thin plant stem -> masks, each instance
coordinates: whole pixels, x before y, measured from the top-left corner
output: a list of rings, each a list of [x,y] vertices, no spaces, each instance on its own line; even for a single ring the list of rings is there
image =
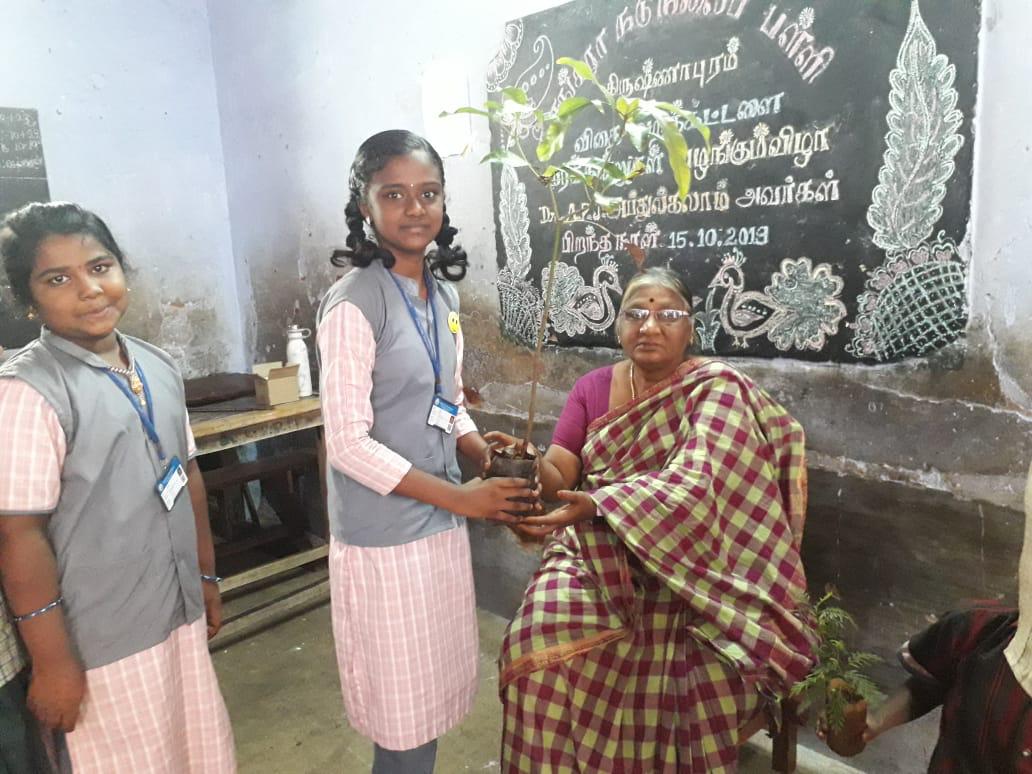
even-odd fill
[[[524,458],[528,446],[531,442],[536,415],[536,399],[542,365],[541,355],[546,337],[557,262],[559,256],[561,227],[567,223],[561,216],[558,202],[554,189],[548,184],[548,190],[555,222],[552,253],[549,265],[549,272],[543,299],[543,308],[535,342],[535,348],[532,363],[533,373],[528,404],[528,418],[525,433],[518,449],[519,456]],[[608,163],[614,146],[620,142],[626,133],[626,119],[623,119],[620,134],[618,141],[607,149],[603,164]],[[526,156],[521,143],[517,141],[521,154],[533,173],[535,171]]]
[[[550,185],[548,189],[551,200],[553,211],[556,217],[556,227],[554,231],[553,246],[548,278],[544,295],[544,302],[539,327],[536,338],[533,360],[533,376],[529,398],[528,419],[525,433],[519,449],[520,457],[525,456],[527,447],[530,443],[534,425],[536,410],[536,394],[539,381],[542,362],[541,355],[546,336],[556,266],[559,254],[561,228],[557,197]]]

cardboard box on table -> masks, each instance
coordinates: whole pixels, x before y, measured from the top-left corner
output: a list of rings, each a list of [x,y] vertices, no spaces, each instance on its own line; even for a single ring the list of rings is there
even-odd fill
[[[264,406],[272,406],[299,400],[298,371],[300,367],[296,364],[284,366],[280,361],[255,364],[252,369],[255,376],[255,392],[257,404]]]

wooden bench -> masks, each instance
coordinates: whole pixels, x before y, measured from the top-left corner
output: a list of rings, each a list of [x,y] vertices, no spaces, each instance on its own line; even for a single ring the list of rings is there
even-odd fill
[[[268,540],[278,539],[287,535],[302,536],[308,529],[307,519],[298,484],[298,476],[316,474],[319,468],[316,450],[298,450],[250,461],[234,462],[210,469],[202,472],[208,494],[218,502],[218,514],[213,524],[220,535],[227,541],[236,541],[235,548],[248,547],[266,541],[260,536],[242,543],[235,540],[242,524],[249,523],[252,533],[260,528],[257,506],[248,489],[248,484],[255,481],[261,482],[263,496],[273,508],[285,529],[267,531]],[[225,555],[234,547],[227,543],[218,553]]]

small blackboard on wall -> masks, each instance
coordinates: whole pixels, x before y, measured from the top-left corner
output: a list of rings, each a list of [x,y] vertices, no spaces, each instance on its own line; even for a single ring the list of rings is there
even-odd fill
[[[30,202],[49,201],[50,197],[37,110],[0,107],[0,217]],[[4,277],[0,305],[0,346],[8,348],[22,346],[38,334],[38,324],[25,318],[24,311],[12,304],[12,300]]]
[[[688,134],[694,185],[683,203],[657,143],[646,155],[646,170],[630,187],[618,214],[588,211],[582,221],[563,228],[549,336],[558,345],[610,346],[620,292],[636,269],[625,247],[630,242],[645,248],[648,264],[671,265],[685,273],[697,297],[695,323],[702,352],[840,362],[887,362],[927,355],[960,338],[967,324],[967,266],[961,250],[970,212],[980,1],[972,0],[577,0],[509,23],[500,50],[488,69],[488,97],[495,100],[506,85],[523,87],[534,107],[550,111],[571,95],[598,97],[593,85],[554,62],[560,55],[585,60],[612,94],[670,101],[696,113],[712,130],[709,148],[693,133]],[[526,169],[493,168],[502,326],[517,340],[532,340],[543,303],[541,290],[553,241],[547,194]],[[600,155],[611,127],[585,109],[567,135],[562,155]],[[584,199],[575,186],[559,178],[555,187],[564,212]],[[525,148],[536,146],[535,125],[522,126]],[[629,164],[627,143],[618,164]]]
[[[38,201],[49,201],[49,191],[37,110],[32,109],[0,108],[0,214],[4,214],[27,203]]]

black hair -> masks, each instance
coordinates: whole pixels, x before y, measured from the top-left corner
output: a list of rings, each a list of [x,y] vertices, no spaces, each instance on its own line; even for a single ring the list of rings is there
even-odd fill
[[[347,261],[355,267],[366,267],[379,258],[388,269],[394,265],[396,259],[391,252],[367,237],[359,204],[364,201],[371,178],[386,166],[393,158],[417,152],[425,152],[437,167],[443,187],[445,178],[443,163],[439,154],[427,140],[407,130],[387,130],[371,136],[362,143],[351,166],[349,181],[350,196],[344,213],[349,232],[346,241],[347,248],[334,251],[330,259],[334,266],[345,266]],[[465,277],[468,265],[467,255],[464,249],[452,243],[458,230],[451,225],[445,206],[441,228],[434,240],[438,246],[426,256],[431,270],[440,279],[458,281]]]
[[[37,250],[42,242],[50,236],[79,234],[91,236],[116,258],[124,271],[127,267],[125,257],[108,227],[100,217],[77,204],[66,202],[30,203],[8,214],[0,224],[0,254],[12,292],[16,300],[27,307],[33,304],[30,280],[35,264]]]

